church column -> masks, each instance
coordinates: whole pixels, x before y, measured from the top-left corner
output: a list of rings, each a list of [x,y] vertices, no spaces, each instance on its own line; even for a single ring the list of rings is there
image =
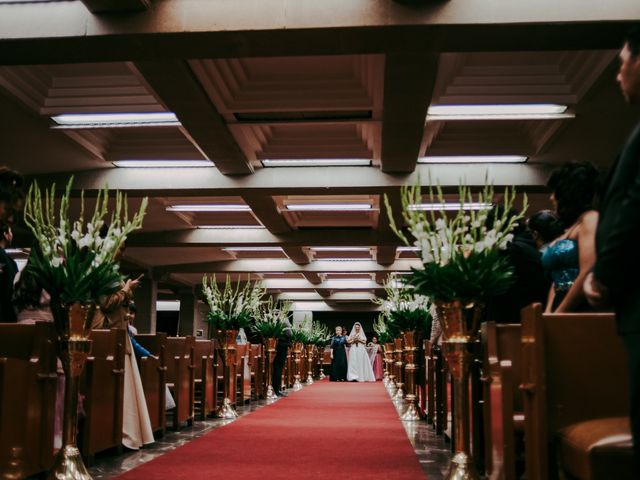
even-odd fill
[[[135,326],[139,333],[156,333],[156,312],[157,290],[157,281],[150,277],[143,277],[140,282],[140,286],[136,289],[134,301],[137,307],[137,312]]]
[[[184,290],[179,292],[180,307],[179,318],[179,336],[186,336],[193,335],[200,338],[206,338],[208,333],[206,319],[206,307],[204,303],[199,300],[194,290]]]

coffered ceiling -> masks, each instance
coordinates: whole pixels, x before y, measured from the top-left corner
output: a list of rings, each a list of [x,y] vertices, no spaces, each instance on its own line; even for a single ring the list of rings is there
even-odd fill
[[[518,10],[506,5],[501,14],[477,11],[477,23],[453,0],[441,6],[407,6],[388,0],[379,3],[380,12],[360,1],[327,3],[303,13],[299,5],[289,5],[288,15],[279,1],[255,2],[255,11],[244,9],[242,18],[218,9],[223,2],[128,2],[143,12],[108,15],[90,13],[79,0],[0,6],[0,159],[45,184],[75,176],[75,189],[95,190],[104,183],[127,192],[133,207],[145,194],[152,198],[143,231],[131,237],[126,255],[129,268],[145,271],[175,291],[197,289],[204,273],[241,279],[264,279],[267,290],[283,299],[317,302],[333,310],[375,310],[371,300],[389,274],[407,272],[420,262],[415,252],[401,246],[391,230],[383,197],[388,196],[396,222],[401,222],[399,188],[402,184],[439,182],[450,195],[461,180],[480,186],[487,177],[498,186],[516,185],[530,196],[531,210],[549,207],[544,186],[550,170],[568,160],[590,160],[605,169],[639,114],[625,105],[615,83],[616,55],[625,24],[640,19],[638,4],[624,0],[613,1],[606,13],[554,10],[547,1]],[[431,106],[559,104],[567,108],[561,115],[534,118],[478,119],[442,118],[427,112]],[[176,121],[161,125],[95,125],[64,129],[51,118],[58,114],[175,113]],[[450,158],[423,165],[430,157],[506,155],[526,157],[526,163],[455,164]],[[147,168],[159,159],[177,162],[175,168]],[[139,160],[141,168],[117,168],[113,162]],[[187,161],[204,161],[205,168],[186,168]],[[24,247],[31,241],[23,230],[18,239]],[[100,10],[117,4],[104,0]]]

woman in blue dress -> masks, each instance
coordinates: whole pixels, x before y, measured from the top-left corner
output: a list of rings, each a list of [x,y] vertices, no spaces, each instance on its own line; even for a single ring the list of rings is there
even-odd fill
[[[346,349],[347,337],[343,335],[343,331],[342,327],[336,327],[336,333],[331,340],[331,357],[332,361],[331,364],[330,381],[346,381],[347,373],[347,360]]]
[[[596,257],[595,248],[595,236],[598,220],[598,213],[594,208],[594,200],[597,192],[599,174],[594,166],[586,162],[567,164],[554,171],[549,179],[548,186],[552,191],[550,199],[565,231],[542,253],[543,266],[550,273],[553,283],[548,296],[546,311],[559,313],[583,310],[588,307],[583,291],[584,279],[594,266]]]

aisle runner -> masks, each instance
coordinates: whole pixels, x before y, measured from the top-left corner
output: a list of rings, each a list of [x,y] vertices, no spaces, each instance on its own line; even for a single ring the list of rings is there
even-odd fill
[[[336,383],[323,381],[237,420],[118,477],[121,480],[230,479],[255,480],[292,479],[424,479],[421,467],[393,406],[381,382],[372,384]]]

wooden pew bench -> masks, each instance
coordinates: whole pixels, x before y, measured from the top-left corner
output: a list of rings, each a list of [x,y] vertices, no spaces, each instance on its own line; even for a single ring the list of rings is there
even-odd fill
[[[39,322],[35,324],[0,324],[0,471],[15,478],[25,478],[48,470],[53,464],[53,448],[57,376],[55,346],[56,338],[54,324],[46,322]]]
[[[482,360],[484,376],[483,380],[484,394],[484,423],[485,467],[488,478],[511,480],[516,478],[516,460],[517,444],[522,438],[524,430],[524,413],[523,396],[520,387],[522,380],[522,371],[521,328],[520,324],[497,324],[493,322],[482,323],[481,332]]]
[[[250,344],[236,345],[236,403],[243,404],[251,400],[251,378],[249,360]]]
[[[204,420],[215,411],[215,394],[216,390],[214,387],[215,380],[214,363],[214,346],[213,341],[201,339],[202,340],[196,340],[194,348],[195,382],[195,405],[200,419]]]
[[[166,429],[166,347],[167,337],[166,333],[157,333],[155,334],[140,334],[135,337],[136,341],[153,355],[158,358],[146,357],[137,360],[152,428],[154,435],[163,436]]]
[[[250,357],[250,365],[252,392],[252,399],[259,400],[257,399],[264,398],[266,391],[266,386],[264,385],[265,377],[264,372],[265,364],[264,366],[263,345],[259,344],[251,344]]]
[[[83,409],[86,414],[80,423],[79,436],[79,447],[88,464],[92,464],[94,455],[99,452],[113,448],[121,449],[122,445],[124,382],[125,345],[127,332],[123,329],[114,329],[106,330],[98,329],[91,332],[92,345],[90,355],[87,360],[83,376],[80,383],[80,392],[84,396]]]
[[[177,430],[185,422],[189,425],[193,425],[194,415],[194,393],[195,389],[194,366],[193,354],[195,345],[195,337],[189,336],[187,337],[168,337],[166,345],[166,380],[174,399],[176,406],[172,412],[166,412],[172,415],[172,429]]]
[[[522,329],[523,381],[525,420],[525,443],[527,478],[532,479],[556,478],[559,469],[579,480],[631,479],[632,454],[628,416],[629,409],[626,353],[616,332],[615,319],[612,314],[559,314],[543,315],[541,305],[534,305],[522,311]],[[559,465],[554,464],[557,457]]]

